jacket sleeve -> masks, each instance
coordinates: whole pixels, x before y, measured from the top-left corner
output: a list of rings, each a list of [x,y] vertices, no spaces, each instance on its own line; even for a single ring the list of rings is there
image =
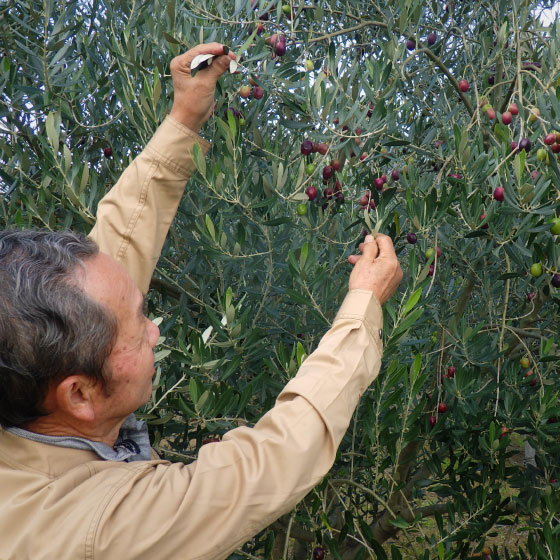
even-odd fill
[[[204,154],[209,150],[209,144],[189,129],[168,115],[141,154],[134,159],[115,185],[99,203],[96,223],[89,236],[96,241],[101,251],[112,256],[126,268],[141,291],[146,294],[166,236],[184,190],[185,184],[195,167],[193,157],[193,145],[198,142]]]
[[[377,375],[380,367],[382,314],[379,304],[371,292],[356,290],[347,295],[331,329],[325,334],[318,347],[303,363],[298,373],[281,392],[273,409],[266,413],[253,428],[241,427],[228,432],[221,442],[207,444],[200,449],[198,459],[189,465],[163,462],[146,463],[128,477],[105,508],[95,532],[95,558],[132,558],[139,560],[158,558],[190,560],[218,560],[224,558],[283,514],[289,511],[317,484],[333,465],[337,450],[361,395]]]

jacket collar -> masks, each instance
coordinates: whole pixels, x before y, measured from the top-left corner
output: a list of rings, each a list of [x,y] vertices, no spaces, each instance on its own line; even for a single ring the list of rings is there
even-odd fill
[[[89,440],[84,438],[71,436],[51,436],[37,433],[15,427],[4,428],[6,431],[25,439],[58,447],[69,448],[94,452],[98,459],[116,461],[132,461],[149,460],[151,456],[151,450],[146,422],[137,420],[133,413],[126,418],[121,427],[117,441],[112,448],[104,443]]]

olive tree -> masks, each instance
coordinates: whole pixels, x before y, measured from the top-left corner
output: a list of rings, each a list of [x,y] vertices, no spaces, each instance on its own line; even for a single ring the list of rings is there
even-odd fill
[[[153,133],[172,105],[169,60],[196,43],[217,40],[237,53],[238,70],[220,80],[214,115],[201,134],[213,143],[208,157],[196,154],[197,172],[190,181],[150,287],[150,312],[162,329],[152,401],[139,414],[149,422],[155,448],[168,460],[191,462],[200,447],[238,425],[252,425],[274,404],[275,398],[328,328],[347,289],[348,259],[368,230],[392,235],[405,275],[399,291],[386,306],[382,372],[362,398],[331,472],[296,508],[234,554],[231,558],[320,558],[326,550],[336,559],[375,558],[559,557],[559,424],[560,184],[560,26],[544,17],[555,2],[523,0],[424,2],[420,0],[281,2],[262,0],[148,0],[141,2],[7,0],[0,8],[0,213],[3,227],[89,230],[95,220],[96,204]],[[515,527],[522,536],[515,550],[494,543],[491,536]]]

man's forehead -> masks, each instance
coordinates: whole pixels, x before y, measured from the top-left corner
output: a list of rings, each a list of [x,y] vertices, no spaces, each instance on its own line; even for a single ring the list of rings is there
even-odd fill
[[[143,299],[142,294],[134,284],[126,269],[112,257],[103,253],[99,253],[86,261],[84,269],[80,274],[80,279],[85,292],[98,301],[102,302],[112,308],[128,301],[135,302]]]

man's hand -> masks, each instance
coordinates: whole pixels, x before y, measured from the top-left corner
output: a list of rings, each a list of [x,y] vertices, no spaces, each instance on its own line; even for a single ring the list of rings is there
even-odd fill
[[[375,238],[371,235],[367,235],[363,243],[358,246],[363,255],[352,255],[347,258],[354,267],[349,280],[349,290],[359,289],[372,291],[382,305],[393,295],[403,276],[401,268],[395,253],[391,238],[382,234],[377,234]]]
[[[218,43],[210,43],[196,46],[185,53],[174,58],[170,66],[174,90],[174,100],[170,115],[195,132],[199,131],[201,127],[208,119],[212,113],[213,107],[216,82],[228,67],[230,60],[235,59],[235,55],[230,52],[226,55],[222,55],[223,51],[223,45]],[[190,66],[192,61],[196,56],[202,54],[210,54],[217,55],[209,67],[196,73],[194,77],[191,76]]]

